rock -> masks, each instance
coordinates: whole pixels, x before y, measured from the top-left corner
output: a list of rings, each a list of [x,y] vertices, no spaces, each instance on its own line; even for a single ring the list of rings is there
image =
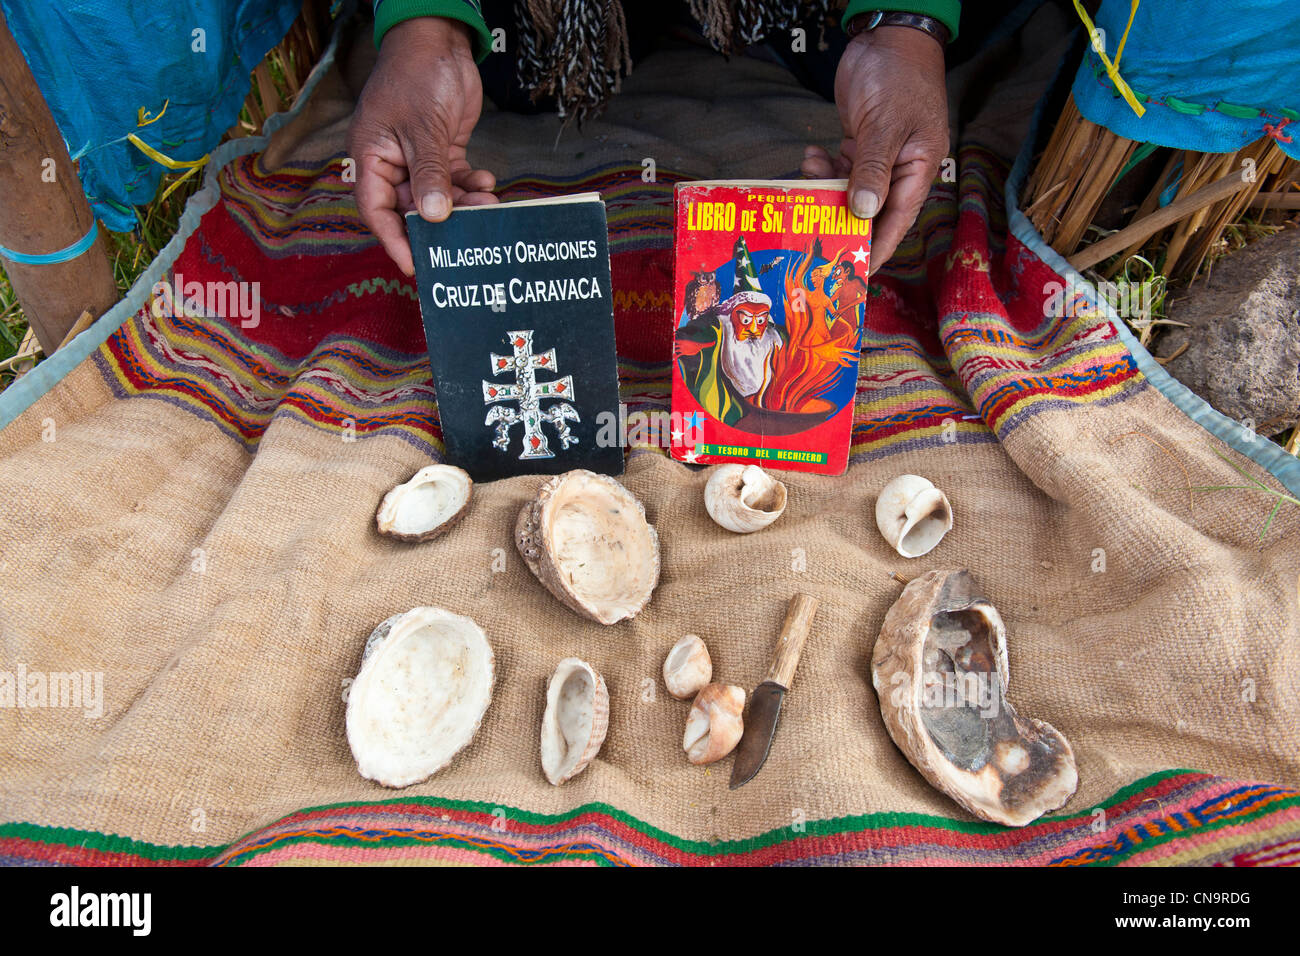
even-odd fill
[[[1172,375],[1226,416],[1242,422],[1249,420],[1260,435],[1270,436],[1290,428],[1300,417],[1300,230],[1292,229],[1252,243],[1220,260],[1213,266],[1208,283],[1195,282],[1185,295],[1170,305],[1169,319],[1189,325],[1188,329],[1170,327],[1157,343],[1156,356],[1163,358],[1175,354],[1185,343],[1188,349],[1164,366]]]

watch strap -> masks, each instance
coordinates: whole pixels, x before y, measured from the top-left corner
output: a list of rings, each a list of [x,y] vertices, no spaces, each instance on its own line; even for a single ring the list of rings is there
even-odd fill
[[[877,10],[856,15],[848,23],[845,31],[850,40],[865,32],[869,32],[881,26],[904,26],[919,30],[932,36],[946,47],[950,39],[950,31],[944,23],[936,18],[920,14],[899,11]]]

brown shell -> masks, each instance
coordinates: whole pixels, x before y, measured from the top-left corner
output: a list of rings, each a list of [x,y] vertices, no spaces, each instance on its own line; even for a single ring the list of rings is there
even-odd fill
[[[441,536],[463,519],[469,510],[473,494],[473,482],[463,470],[450,465],[442,465],[437,467],[456,470],[462,474],[467,485],[465,499],[460,508],[452,515],[426,531],[415,533],[402,533],[385,526],[383,515],[384,509],[391,499],[406,489],[425,468],[420,469],[411,478],[388,491],[377,506],[375,518],[377,531],[382,535],[408,543],[420,543],[429,541]]]
[[[609,695],[603,677],[587,663],[577,658],[566,658],[559,663],[547,687],[547,702],[543,717],[541,736],[541,746],[543,770],[550,784],[559,786],[581,773],[600,751],[608,731],[609,713]],[[586,678],[586,690],[590,690],[590,700],[583,702],[590,706],[590,719],[581,748],[570,766],[567,757],[574,749],[563,731],[565,706],[572,704],[564,696],[569,680],[577,672]],[[548,753],[548,745],[553,743],[548,734],[558,734],[560,740],[570,744],[569,750],[559,753]],[[548,761],[548,756],[554,757],[555,761]]]
[[[644,506],[623,485],[611,477],[577,469],[552,478],[542,484],[536,496],[521,508],[516,522],[515,537],[516,546],[529,569],[554,596],[576,613],[605,625],[634,617],[648,602],[658,582],[660,565],[658,537],[653,526],[646,521]],[[641,533],[642,548],[636,556],[645,562],[644,584],[635,595],[610,612],[606,612],[584,596],[575,585],[572,576],[563,572],[555,540],[555,502],[563,499],[571,484],[586,484],[590,493],[579,500],[586,502],[601,494],[607,495],[620,506],[611,513],[623,515],[625,509],[631,513],[634,530]]]
[[[872,675],[886,729],[900,750],[929,783],[981,819],[1018,827],[1066,804],[1078,785],[1075,757],[1067,739],[1048,723],[1018,715],[1005,696],[1008,679],[1005,626],[996,608],[977,592],[969,570],[934,570],[913,579],[886,615],[872,658]]]

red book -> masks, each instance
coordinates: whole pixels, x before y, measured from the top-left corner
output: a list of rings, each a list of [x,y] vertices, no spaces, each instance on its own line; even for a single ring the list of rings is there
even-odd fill
[[[857,379],[861,329],[867,295],[871,224],[849,212],[844,179],[823,181],[711,181],[678,184],[675,197],[675,317],[672,402],[673,458],[691,463],[744,462],[767,467],[836,475],[846,470]]]

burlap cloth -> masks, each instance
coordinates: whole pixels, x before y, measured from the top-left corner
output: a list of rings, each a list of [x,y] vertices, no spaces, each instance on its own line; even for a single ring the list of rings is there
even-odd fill
[[[1294,785],[1300,782],[1300,616],[1297,611],[1300,508],[1284,506],[1260,540],[1273,499],[1255,492],[1188,493],[1185,486],[1241,483],[1215,449],[1278,488],[1262,469],[1211,437],[1151,386],[1134,387],[1112,401],[1044,407],[996,441],[898,443],[859,457],[843,478],[783,474],[791,502],[781,521],[756,536],[732,536],[707,519],[701,495],[707,475],[648,451],[632,454],[624,482],[643,502],[662,539],[663,576],[650,604],[635,620],[606,628],[577,618],[540,587],[511,546],[513,520],[539,480],[525,477],[476,487],[472,513],[442,540],[415,547],[380,538],[372,520],[379,497],[430,459],[414,444],[386,434],[350,441],[289,415],[275,417],[253,450],[176,403],[117,397],[89,358],[0,433],[0,670],[103,672],[104,712],[98,720],[71,710],[0,708],[0,819],[118,834],[162,845],[221,845],[300,807],[395,797],[357,774],[344,734],[344,686],[375,623],[415,605],[434,604],[474,618],[490,637],[497,659],[496,693],[475,741],[441,774],[404,792],[548,813],[602,803],[686,840],[737,839],[804,821],[889,810],[971,819],[912,770],[884,731],[868,670],[874,638],[900,587],[888,575],[968,566],[1009,623],[1011,698],[1022,712],[1051,721],[1075,746],[1081,785],[1067,810],[1078,814],[1141,776],[1173,766]],[[604,118],[559,139],[553,118],[487,114],[476,137],[477,159],[505,175],[590,168],[609,156],[646,156],[700,176],[792,172],[807,141],[837,141],[835,112],[770,64],[677,50],[644,63]],[[729,761],[707,769],[688,765],[680,744],[688,706],[667,696],[659,676],[665,652],[683,633],[701,634],[713,654],[715,678],[752,688],[763,677],[787,600],[803,590],[822,602],[766,767],[746,788],[728,791]],[[545,682],[559,659],[573,654],[593,663],[609,684],[612,720],[600,758],[562,789],[545,783],[537,752]],[[957,527],[931,555],[905,562],[874,529],[873,498],[886,481],[904,471],[928,476],[952,499]],[[267,167],[337,154],[366,57],[324,80],[311,104],[266,153]],[[1018,139],[1051,62],[1005,100],[1002,136]]]

